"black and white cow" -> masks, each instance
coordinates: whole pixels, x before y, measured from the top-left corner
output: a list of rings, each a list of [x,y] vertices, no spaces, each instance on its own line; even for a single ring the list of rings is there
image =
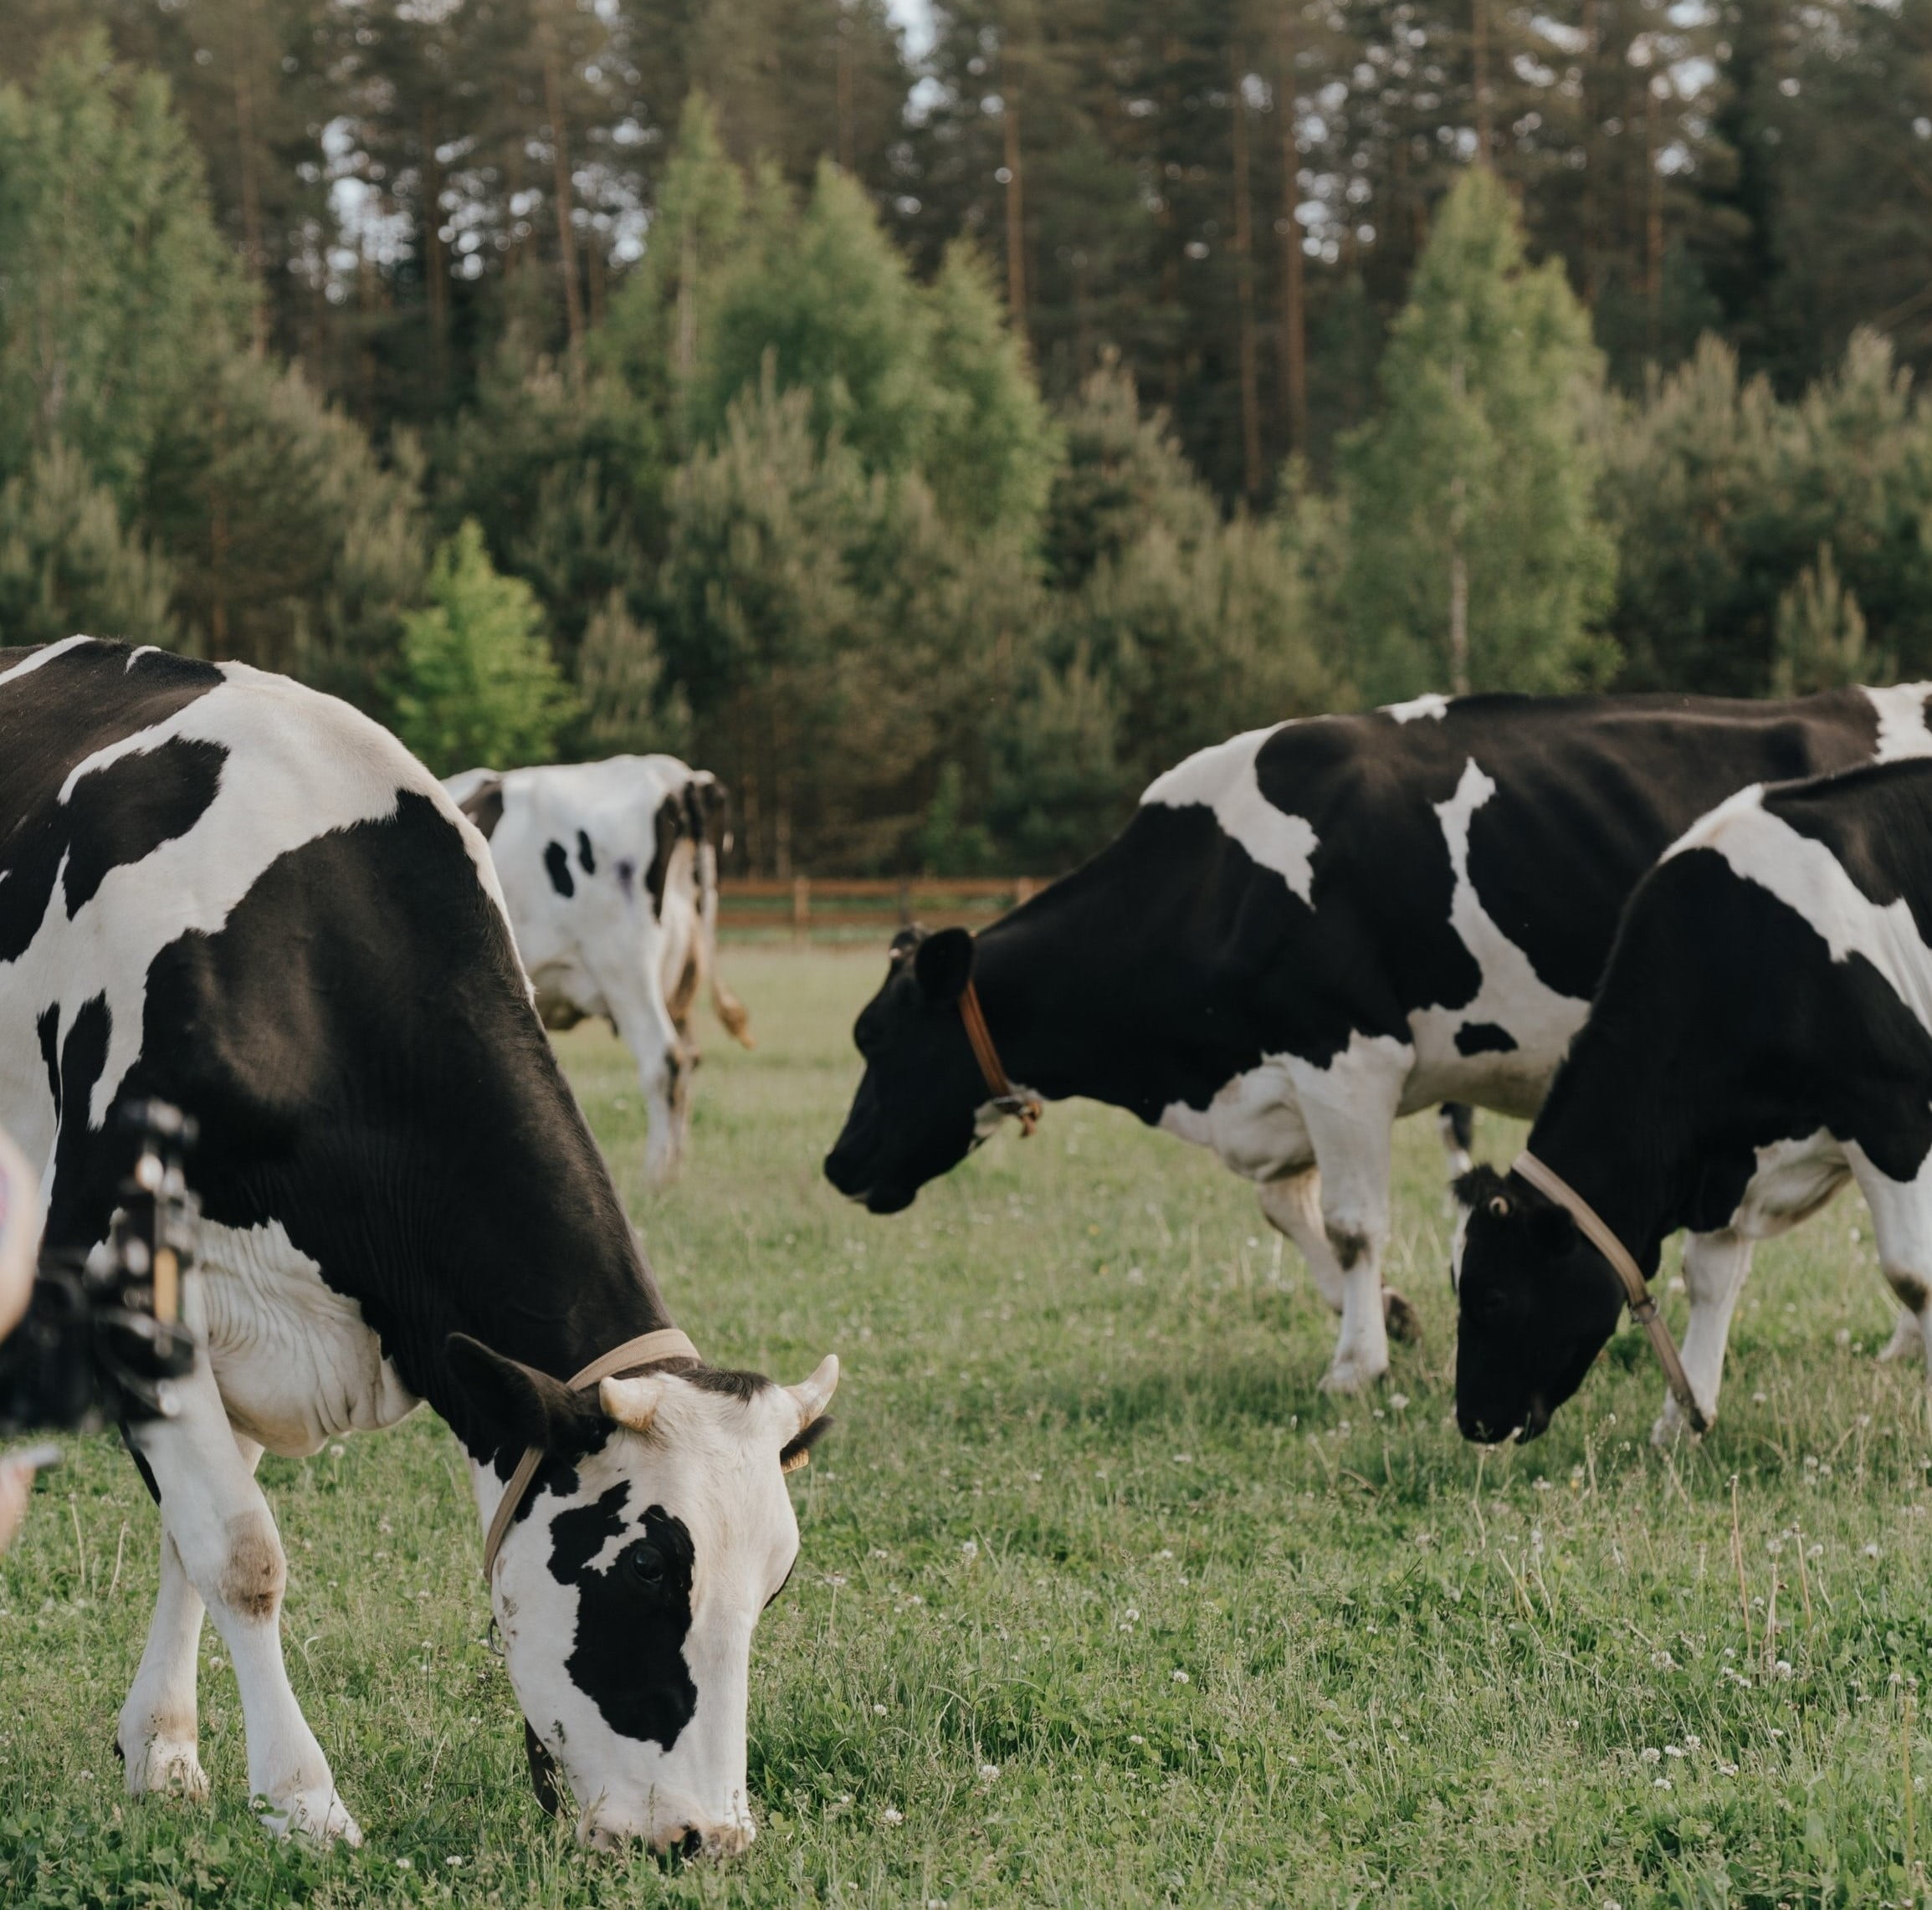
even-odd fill
[[[1527,1152],[1581,1201],[1650,1279],[1666,1237],[1683,1227],[1700,1232],[1683,1265],[1692,1308],[1682,1362],[1705,1418],[1714,1418],[1725,1344],[1753,1242],[1789,1228],[1855,1180],[1871,1211],[1883,1271],[1907,1311],[1888,1354],[1924,1349],[1932,1332],[1932,762],[1903,762],[1734,796],[1687,831],[1633,894],[1593,1006],[1531,1132]],[[1522,1177],[1478,1168],[1460,1185],[1470,1208],[1458,1243],[1458,1418],[1467,1437],[1535,1436],[1576,1387],[1616,1326],[1626,1295],[1603,1252],[1580,1231],[1576,1214]]]
[[[1657,695],[1566,700],[1432,697],[1373,713],[1289,723],[1205,749],[1154,781],[1126,830],[1094,858],[973,939],[962,929],[900,938],[885,983],[855,1027],[867,1070],[825,1171],[836,1186],[881,1213],[904,1208],[925,1182],[953,1167],[996,1123],[959,1010],[970,977],[1008,1076],[1051,1098],[1079,1094],[1116,1104],[1215,1151],[1230,1170],[1258,1184],[1263,1214],[1299,1247],[1342,1328],[1325,1386],[1350,1390],[1381,1376],[1388,1362],[1381,1269],[1389,1236],[1391,1125],[1399,1115],[1447,1100],[1531,1114],[1586,1013],[1625,899],[1659,853],[1697,817],[1745,784],[1930,752],[1926,685],[1836,692],[1783,704]]]
[[[607,1016],[635,1056],[649,1119],[645,1170],[659,1185],[676,1173],[689,1135],[691,1079],[700,1055],[689,1027],[695,1001],[708,981],[720,1022],[749,1047],[749,1016],[720,975],[716,944],[719,853],[725,843],[726,793],[713,776],[664,754],[502,771],[473,770],[447,780],[444,786],[489,841],[518,945],[546,1026],[563,1029],[587,1016]]]
[[[795,1561],[799,1536],[782,1471],[823,1422],[837,1362],[792,1389],[678,1358],[578,1393],[562,1380],[669,1319],[609,1177],[532,1008],[484,845],[433,779],[383,730],[342,704],[259,672],[77,638],[0,657],[0,1121],[44,1169],[49,1244],[84,1248],[105,1237],[128,1157],[114,1114],[126,1098],[158,1094],[199,1119],[193,1170],[209,1225],[184,1312],[206,1348],[176,1419],[141,1426],[130,1437],[164,1524],[159,1600],[117,1736],[131,1791],[207,1789],[197,1749],[196,1646],[206,1606],[229,1648],[246,1719],[249,1785],[272,1828],[359,1837],[290,1687],[279,1641],[284,1554],[254,1471],[263,1451],[299,1456],[346,1431],[390,1425],[428,1399],[466,1449],[479,1514],[489,1522],[527,1447],[543,1458],[497,1556],[491,1591],[536,1771],[546,1746],[577,1795],[582,1838],[735,1850],[751,1837],[745,1740],[751,1634]]]

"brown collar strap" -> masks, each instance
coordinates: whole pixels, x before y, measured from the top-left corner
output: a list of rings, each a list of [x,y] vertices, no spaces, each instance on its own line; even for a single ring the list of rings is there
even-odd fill
[[[638,1366],[674,1359],[699,1360],[693,1341],[679,1329],[659,1329],[633,1339],[608,1351],[576,1374],[567,1384],[571,1391],[589,1387],[605,1379]],[[487,1529],[482,1569],[486,1586],[493,1584],[494,1568],[505,1539],[544,1455],[541,1448],[527,1448],[511,1476]]]
[[[1695,1397],[1668,1328],[1661,1316],[1641,1269],[1617,1236],[1561,1177],[1525,1150],[1513,1163],[1513,1171],[1566,1211],[1610,1264],[1623,1287],[1632,1315],[1645,1329],[1664,1372],[1668,1389],[1694,1433],[1704,1434],[1709,1423]]]
[[[1043,1110],[1038,1095],[1016,1089],[1006,1073],[990,1035],[974,982],[969,978],[959,1001],[960,1011],[965,1028],[995,1108],[1000,1114],[1013,1115],[1019,1120],[1023,1136],[1031,1137]]]

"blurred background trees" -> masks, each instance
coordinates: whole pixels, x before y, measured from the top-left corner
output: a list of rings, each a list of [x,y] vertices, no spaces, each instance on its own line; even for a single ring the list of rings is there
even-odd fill
[[[693,753],[738,792],[740,858],[761,872],[1064,868],[1115,827],[1149,777],[1200,743],[1289,715],[1434,689],[1688,688],[1753,695],[1932,668],[1932,417],[1917,393],[1932,334],[1932,0],[98,0],[0,1],[0,642],[96,629],[294,671],[391,721],[438,766],[663,747]]]

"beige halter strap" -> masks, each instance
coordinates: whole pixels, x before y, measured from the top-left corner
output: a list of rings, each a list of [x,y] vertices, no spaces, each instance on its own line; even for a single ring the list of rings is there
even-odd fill
[[[567,1383],[571,1391],[589,1387],[608,1377],[635,1367],[671,1359],[698,1360],[697,1349],[686,1334],[672,1327],[648,1333],[621,1344],[580,1370]],[[494,1569],[503,1542],[544,1456],[540,1448],[527,1448],[510,1477],[488,1528],[482,1567],[486,1586],[493,1583]]]
[[[1644,1327],[1664,1371],[1669,1390],[1694,1432],[1703,1434],[1709,1425],[1694,1394],[1675,1345],[1637,1263],[1613,1231],[1562,1178],[1525,1150],[1514,1161],[1513,1171],[1565,1210],[1611,1265],[1624,1289],[1632,1315]]]

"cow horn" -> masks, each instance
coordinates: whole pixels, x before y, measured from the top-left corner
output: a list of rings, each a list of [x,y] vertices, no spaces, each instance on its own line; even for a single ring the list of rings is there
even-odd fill
[[[634,1431],[647,1434],[651,1429],[663,1396],[664,1381],[661,1376],[648,1375],[629,1379],[607,1377],[601,1381],[598,1397],[605,1412],[612,1420]]]
[[[824,1414],[836,1390],[839,1377],[839,1363],[836,1354],[828,1354],[806,1380],[787,1389],[800,1411],[798,1431],[802,1431]]]

